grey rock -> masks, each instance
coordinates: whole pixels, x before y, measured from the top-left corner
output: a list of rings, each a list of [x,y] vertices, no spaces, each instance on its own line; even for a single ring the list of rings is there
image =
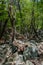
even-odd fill
[[[31,61],[27,60],[29,61],[26,61],[26,65],[34,65]]]

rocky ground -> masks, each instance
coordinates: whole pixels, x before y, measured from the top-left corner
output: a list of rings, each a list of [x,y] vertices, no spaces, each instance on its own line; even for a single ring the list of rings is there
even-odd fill
[[[0,44],[0,65],[43,65],[43,42],[39,43],[34,42],[32,41],[24,42],[19,40],[15,40],[13,43],[13,47],[10,41],[10,45],[9,43],[4,44]],[[23,54],[19,52],[21,52],[22,50]]]

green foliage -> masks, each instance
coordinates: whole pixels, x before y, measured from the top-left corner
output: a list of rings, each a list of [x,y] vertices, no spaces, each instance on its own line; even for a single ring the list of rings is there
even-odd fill
[[[37,1],[35,0],[34,2],[33,0],[15,0],[13,1],[13,4],[10,3],[10,0],[0,0],[0,21],[4,22],[8,16],[7,10],[8,10],[9,3],[13,6],[13,10],[15,14],[14,14],[14,16],[16,20],[15,25],[18,32],[20,32],[21,28],[23,33],[25,33],[26,32],[25,27],[29,32],[30,24],[31,24],[31,19],[32,19],[32,9],[33,9],[33,3],[35,6],[34,5],[35,27],[36,27],[36,29],[43,29],[43,1],[42,0],[39,1],[39,0],[38,0]],[[10,23],[10,20],[9,19],[7,24],[8,27],[11,27],[11,23]],[[19,1],[20,9],[21,9],[21,15],[20,15],[19,6],[18,6],[18,1]],[[11,14],[12,14],[12,13]],[[11,15],[12,16],[12,15]],[[34,22],[33,23],[34,23]]]
[[[33,3],[35,6],[34,5],[35,27],[36,27],[36,29],[40,29],[40,28],[43,28],[42,26],[42,22],[43,20],[42,19],[43,19],[43,15],[41,14],[43,12],[43,6],[42,4],[41,1],[38,1],[38,2],[32,2],[29,0],[26,1],[26,0],[23,0],[24,1],[20,0],[20,7],[21,7],[22,18],[20,18],[20,13],[19,13],[19,10],[16,8],[17,11],[16,11],[16,20],[17,20],[16,26],[19,28],[21,26],[21,24],[23,25],[24,28],[27,26],[29,31],[30,23],[31,23],[31,16],[32,14],[31,13],[33,8]],[[20,23],[21,22],[21,19],[22,19],[22,23]],[[26,25],[24,26],[24,25]],[[18,7],[18,6],[17,6]],[[40,9],[41,9],[41,10]],[[40,12],[41,12],[41,13]],[[23,28],[22,28],[23,29]],[[24,29],[25,30],[25,29]]]
[[[6,19],[8,15],[7,14],[6,5],[6,1],[5,0],[1,0],[0,3],[0,20],[4,21]]]

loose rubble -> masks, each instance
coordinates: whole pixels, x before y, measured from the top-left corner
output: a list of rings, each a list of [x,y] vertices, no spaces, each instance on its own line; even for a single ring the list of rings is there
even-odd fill
[[[16,49],[16,51],[14,53],[12,53],[11,41],[10,44],[0,44],[0,65],[43,65],[43,42],[41,42],[40,44],[37,45],[37,43],[34,43],[32,41],[30,42],[31,41],[24,42],[19,40],[14,40],[13,43],[12,42],[14,48],[13,48],[15,50]],[[23,54],[20,53],[21,51]],[[16,49],[16,47],[19,49]],[[41,58],[42,60],[40,60]],[[15,47],[15,46],[17,46]],[[38,60],[39,59],[39,60]]]

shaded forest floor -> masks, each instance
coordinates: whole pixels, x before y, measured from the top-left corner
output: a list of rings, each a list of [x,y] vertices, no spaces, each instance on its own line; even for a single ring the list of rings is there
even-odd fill
[[[38,37],[41,37],[42,41],[40,41],[36,36],[35,38],[33,34],[33,38],[31,35],[30,40],[28,38],[21,34],[16,34],[16,36],[13,42],[12,41],[12,34],[13,36],[12,32],[10,35],[7,35],[11,38],[8,40],[1,39],[0,42],[0,65],[43,65],[43,37],[42,33],[38,35],[40,36]],[[5,39],[6,39],[6,38],[5,37]],[[36,40],[37,40],[37,41],[36,42]],[[37,42],[38,41],[40,42]]]

